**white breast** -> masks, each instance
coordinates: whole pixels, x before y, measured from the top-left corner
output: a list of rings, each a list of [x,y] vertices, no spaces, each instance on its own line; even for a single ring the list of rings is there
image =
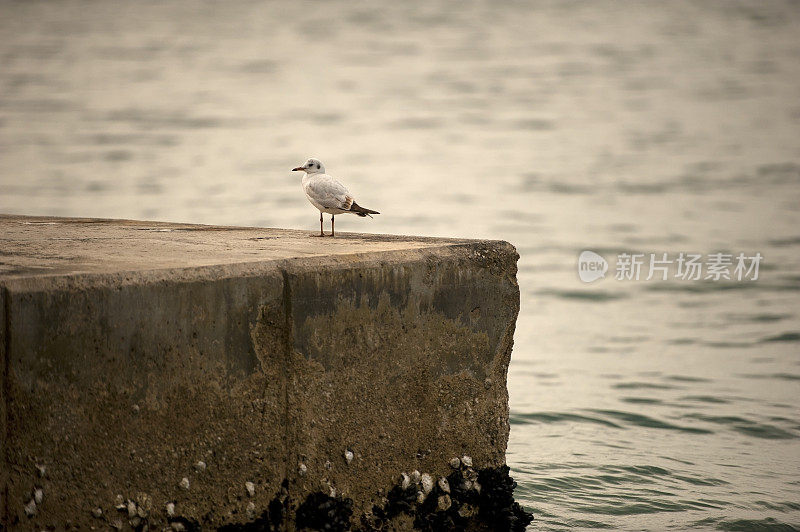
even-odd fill
[[[330,214],[340,214],[348,211],[353,201],[346,187],[337,180],[326,174],[308,174],[303,177],[302,183],[303,189],[309,201],[320,211]]]

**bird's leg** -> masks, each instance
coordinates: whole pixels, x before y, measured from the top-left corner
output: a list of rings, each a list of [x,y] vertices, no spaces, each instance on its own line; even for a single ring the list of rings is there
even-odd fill
[[[323,218],[322,211],[320,211],[320,236],[323,237],[324,237],[323,224]]]
[[[332,214],[331,219],[331,225],[332,229],[331,236],[334,236],[334,216],[336,216]]]

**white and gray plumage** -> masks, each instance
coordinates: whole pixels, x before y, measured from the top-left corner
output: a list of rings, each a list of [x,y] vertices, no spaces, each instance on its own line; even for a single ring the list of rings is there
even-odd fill
[[[305,171],[302,181],[302,187],[308,199],[320,212],[320,236],[324,236],[322,212],[331,214],[331,236],[334,236],[334,215],[339,214],[349,213],[362,217],[370,216],[374,214],[380,214],[379,212],[361,207],[357,203],[346,187],[340,182],[326,173],[323,164],[318,159],[310,158],[303,166],[297,167],[291,171]]]

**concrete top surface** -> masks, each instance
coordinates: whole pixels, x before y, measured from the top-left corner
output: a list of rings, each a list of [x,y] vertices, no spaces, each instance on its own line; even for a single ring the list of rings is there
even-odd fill
[[[335,256],[453,246],[478,241],[470,240],[348,233],[339,233],[334,237],[320,237],[316,232],[267,228],[234,227],[123,220],[0,215],[0,281],[57,275],[100,274],[266,262],[277,260],[321,256]]]

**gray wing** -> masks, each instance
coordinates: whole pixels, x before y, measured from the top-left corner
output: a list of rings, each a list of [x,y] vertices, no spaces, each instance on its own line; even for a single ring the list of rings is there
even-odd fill
[[[346,187],[341,183],[327,174],[322,174],[311,181],[308,186],[308,194],[318,203],[324,207],[334,209],[349,210],[353,203],[353,199]]]

